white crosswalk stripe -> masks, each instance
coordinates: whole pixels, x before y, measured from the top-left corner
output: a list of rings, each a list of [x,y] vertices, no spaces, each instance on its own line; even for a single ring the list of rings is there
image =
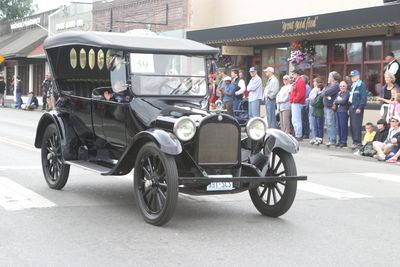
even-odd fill
[[[394,175],[394,174],[376,173],[369,172],[367,173],[354,173],[352,174],[364,176],[366,177],[375,178],[378,180],[384,180],[392,182],[400,183],[400,174]]]
[[[329,197],[341,200],[349,199],[370,198],[372,198],[372,196],[362,194],[345,190],[313,183],[309,182],[299,182],[298,184],[298,188],[299,190],[311,193]]]
[[[56,206],[56,204],[34,192],[20,185],[5,177],[0,177],[0,206],[9,211],[13,211],[26,209],[39,208],[45,208],[52,207]]]

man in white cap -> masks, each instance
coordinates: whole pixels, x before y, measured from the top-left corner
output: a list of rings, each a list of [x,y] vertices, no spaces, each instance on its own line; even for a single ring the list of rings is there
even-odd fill
[[[248,105],[249,109],[249,116],[250,118],[255,117],[259,117],[260,115],[260,103],[262,99],[262,81],[260,77],[258,76],[257,71],[255,67],[250,67],[249,72],[252,78],[251,79],[248,84],[247,89],[249,93],[248,99],[249,103]]]
[[[267,81],[266,86],[264,90],[265,112],[267,120],[268,126],[270,128],[277,128],[276,115],[275,113],[276,109],[276,95],[278,94],[279,90],[279,82],[277,78],[275,77],[274,72],[274,68],[272,67],[267,67],[264,71],[268,80]]]

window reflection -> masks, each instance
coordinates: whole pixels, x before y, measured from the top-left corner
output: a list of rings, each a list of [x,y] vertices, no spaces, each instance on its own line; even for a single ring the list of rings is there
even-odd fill
[[[366,42],[366,61],[380,60],[382,59],[382,55],[381,54],[383,42],[381,41],[369,41],[371,42]]]
[[[356,42],[358,43],[348,43],[347,46],[347,61],[350,62],[361,62],[362,60],[362,43],[360,42]]]

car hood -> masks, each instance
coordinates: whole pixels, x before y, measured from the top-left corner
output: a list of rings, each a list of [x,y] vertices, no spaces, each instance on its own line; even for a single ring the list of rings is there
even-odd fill
[[[203,100],[198,98],[190,99],[166,99],[144,98],[136,98],[132,100],[130,105],[133,112],[140,121],[148,128],[156,126],[158,127],[167,126],[164,124],[172,124],[178,119],[183,116],[187,116],[192,118],[196,123],[196,124],[200,122],[202,118],[210,114],[210,113],[200,108],[200,102]]]

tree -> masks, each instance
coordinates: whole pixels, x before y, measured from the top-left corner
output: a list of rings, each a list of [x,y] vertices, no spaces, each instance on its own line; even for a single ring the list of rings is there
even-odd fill
[[[32,0],[0,0],[0,20],[11,20],[24,17],[30,15],[34,12],[34,7],[32,4]]]

